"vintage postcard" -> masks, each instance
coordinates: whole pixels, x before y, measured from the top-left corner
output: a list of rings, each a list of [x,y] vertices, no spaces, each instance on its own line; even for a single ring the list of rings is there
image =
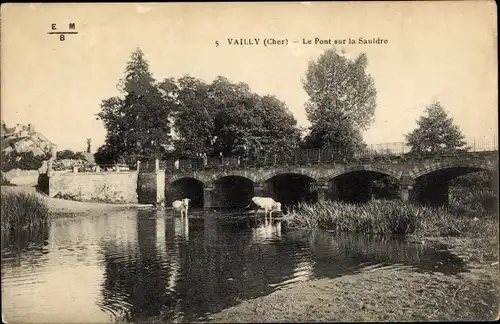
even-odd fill
[[[6,3],[1,5],[1,251],[2,321],[6,323],[335,322],[466,321],[499,319],[498,113],[497,10],[494,1],[435,1],[311,2],[214,3]]]

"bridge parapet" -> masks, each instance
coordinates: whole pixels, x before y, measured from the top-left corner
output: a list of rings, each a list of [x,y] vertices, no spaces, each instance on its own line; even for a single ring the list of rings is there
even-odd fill
[[[290,173],[303,175],[313,179],[320,185],[326,185],[331,180],[343,174],[360,171],[371,171],[391,176],[399,180],[406,179],[415,179],[426,174],[437,170],[451,168],[466,168],[482,170],[494,170],[497,164],[498,152],[468,152],[453,154],[404,158],[399,157],[375,160],[356,160],[345,163],[325,162],[315,164],[298,162],[294,164],[259,166],[240,165],[215,168],[189,169],[182,169],[166,170],[167,182],[173,182],[182,178],[192,178],[208,185],[224,177],[235,176],[249,179],[255,183],[260,182],[265,182],[277,175]]]

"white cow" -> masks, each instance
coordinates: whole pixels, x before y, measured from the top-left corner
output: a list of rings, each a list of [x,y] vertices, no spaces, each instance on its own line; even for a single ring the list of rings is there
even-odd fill
[[[175,200],[172,204],[173,209],[181,212],[181,218],[185,215],[187,219],[189,204],[191,200],[192,199],[185,198],[181,200]]]
[[[272,216],[272,212],[281,212],[281,203],[277,202],[272,198],[268,197],[254,197],[250,200],[256,205],[255,211],[255,215],[256,215],[258,210],[260,209],[264,209],[265,213],[265,217],[267,220],[267,214],[269,211],[269,218],[273,217]]]

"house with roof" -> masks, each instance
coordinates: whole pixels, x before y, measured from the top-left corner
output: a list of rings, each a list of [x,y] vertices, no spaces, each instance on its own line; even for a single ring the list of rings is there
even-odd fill
[[[15,150],[17,153],[23,153],[31,151],[36,156],[43,155],[51,151],[52,147],[56,147],[56,145],[47,139],[43,134],[36,132],[33,124],[24,125],[20,124],[17,124],[13,127],[8,128],[6,124],[2,119],[1,132],[1,148],[2,154],[9,153]]]

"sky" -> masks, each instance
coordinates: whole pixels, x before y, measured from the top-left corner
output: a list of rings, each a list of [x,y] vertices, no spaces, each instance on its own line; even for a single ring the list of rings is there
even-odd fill
[[[258,94],[273,94],[286,103],[300,125],[308,126],[304,105],[308,98],[301,84],[309,62],[316,59],[327,49],[346,50],[346,56],[354,58],[362,52],[368,56],[368,73],[374,78],[377,94],[375,121],[364,134],[365,141],[370,144],[404,141],[404,134],[412,131],[427,105],[438,99],[467,138],[494,137],[498,132],[496,14],[494,2],[479,1],[435,2],[381,2],[209,3],[43,4],[1,4],[1,116],[8,126],[31,123],[60,149],[86,150],[86,138],[92,138],[92,151],[104,143],[106,131],[101,121],[95,119],[102,100],[119,94],[116,86],[133,51],[138,47],[144,52],[155,78],[180,77],[186,74],[211,82],[219,74],[235,82],[245,82]],[[315,39],[353,39],[358,42],[360,37],[386,39],[388,44],[350,44],[340,45],[314,44]],[[68,31],[69,23],[74,23],[78,35],[66,35],[65,41],[60,41],[59,36],[47,34],[56,23],[56,31]],[[259,45],[228,45],[228,38],[260,38]],[[288,45],[262,45],[265,38],[288,39]],[[311,39],[313,44],[303,44],[305,40]]]

